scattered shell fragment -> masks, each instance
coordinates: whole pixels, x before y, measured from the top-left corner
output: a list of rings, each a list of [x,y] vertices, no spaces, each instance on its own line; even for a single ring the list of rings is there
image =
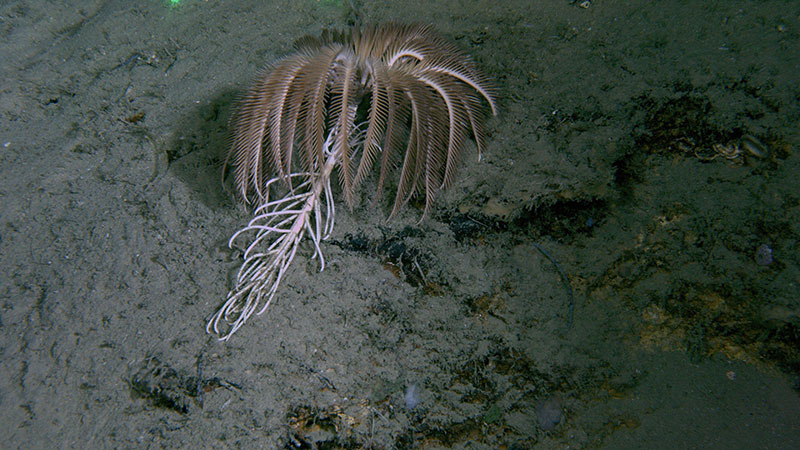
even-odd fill
[[[559,395],[555,394],[537,402],[535,408],[535,413],[538,424],[544,430],[550,432],[554,431],[559,423],[562,421],[563,413],[563,408],[562,401]]]
[[[756,249],[755,258],[758,265],[763,266],[767,266],[773,263],[773,250],[766,244],[762,244]]]
[[[765,158],[769,155],[769,151],[768,147],[755,137],[748,134],[742,135],[741,141],[740,148],[746,152],[747,156],[752,156],[761,159]]]

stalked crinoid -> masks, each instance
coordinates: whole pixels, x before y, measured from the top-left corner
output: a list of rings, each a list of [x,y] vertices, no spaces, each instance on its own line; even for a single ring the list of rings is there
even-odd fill
[[[322,270],[325,265],[321,244],[333,231],[335,211],[331,177],[337,177],[345,202],[353,208],[358,190],[377,164],[376,195],[389,183],[395,192],[390,218],[414,196],[424,196],[424,218],[439,193],[453,182],[468,139],[474,138],[479,156],[485,145],[484,126],[486,104],[494,115],[497,111],[495,92],[487,78],[479,72],[472,59],[428,26],[391,23],[346,31],[324,31],[320,37],[304,37],[297,42],[296,51],[267,68],[243,97],[232,120],[232,144],[226,165],[233,165],[235,193],[254,208],[254,218],[232,236],[228,245],[243,248],[243,262],[226,302],[210,320],[206,329],[227,341],[253,313],[261,314],[268,307],[302,242],[309,241]]]

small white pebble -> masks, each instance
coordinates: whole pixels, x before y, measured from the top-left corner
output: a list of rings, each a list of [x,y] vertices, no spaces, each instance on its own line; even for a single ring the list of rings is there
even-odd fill
[[[416,384],[410,384],[406,389],[404,396],[405,405],[408,410],[411,410],[420,404],[420,400]]]

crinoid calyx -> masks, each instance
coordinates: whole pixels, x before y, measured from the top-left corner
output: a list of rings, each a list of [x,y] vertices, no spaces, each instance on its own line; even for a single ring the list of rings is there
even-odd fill
[[[255,203],[254,219],[231,237],[229,245],[243,248],[244,261],[225,303],[209,322],[206,329],[227,341],[255,311],[260,314],[268,307],[300,245],[307,238],[323,270],[325,263],[320,244],[333,230],[335,212],[331,184],[334,168],[346,203],[353,207],[357,190],[378,160],[377,194],[381,192],[388,179],[397,172],[392,216],[415,195],[425,195],[425,214],[440,191],[452,183],[468,138],[474,137],[479,155],[484,147],[485,103],[496,114],[495,92],[486,78],[478,71],[472,59],[427,26],[391,23],[343,32],[325,32],[319,37],[304,37],[297,42],[297,51],[268,68],[244,96],[232,121],[233,138],[228,161],[233,164],[236,193],[247,203]]]

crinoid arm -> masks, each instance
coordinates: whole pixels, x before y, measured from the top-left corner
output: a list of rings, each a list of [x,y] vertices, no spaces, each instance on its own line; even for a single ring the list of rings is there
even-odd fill
[[[254,216],[247,225],[233,234],[229,241],[229,247],[242,249],[244,261],[238,273],[235,286],[228,294],[226,302],[208,322],[206,331],[220,336],[220,340],[228,340],[247,320],[254,312],[257,316],[265,311],[271,302],[286,272],[304,239],[308,237],[313,246],[313,258],[319,258],[320,271],[325,268],[325,260],[320,244],[332,234],[335,220],[335,208],[332,194],[331,177],[334,168],[341,163],[342,148],[338,134],[338,128],[333,128],[323,143],[324,164],[312,166],[309,171],[274,177],[266,183],[264,201],[254,212]],[[366,125],[362,123],[354,127],[348,141],[354,155],[363,148]],[[289,191],[277,200],[269,200],[276,184],[286,187]]]
[[[253,313],[260,314],[266,310],[274,296],[303,239],[308,236],[313,244],[315,258],[319,259],[321,271],[326,263],[319,243],[328,237],[333,228],[335,211],[331,195],[330,172],[323,179],[324,169],[322,174],[306,173],[295,173],[288,175],[292,180],[293,189],[281,198],[263,203],[254,213],[253,219],[231,237],[228,246],[242,248],[244,261],[237,275],[235,287],[229,292],[226,302],[208,322],[206,330],[220,336],[220,340],[228,340],[247,320]],[[288,181],[277,177],[267,182],[267,187],[278,181]]]

